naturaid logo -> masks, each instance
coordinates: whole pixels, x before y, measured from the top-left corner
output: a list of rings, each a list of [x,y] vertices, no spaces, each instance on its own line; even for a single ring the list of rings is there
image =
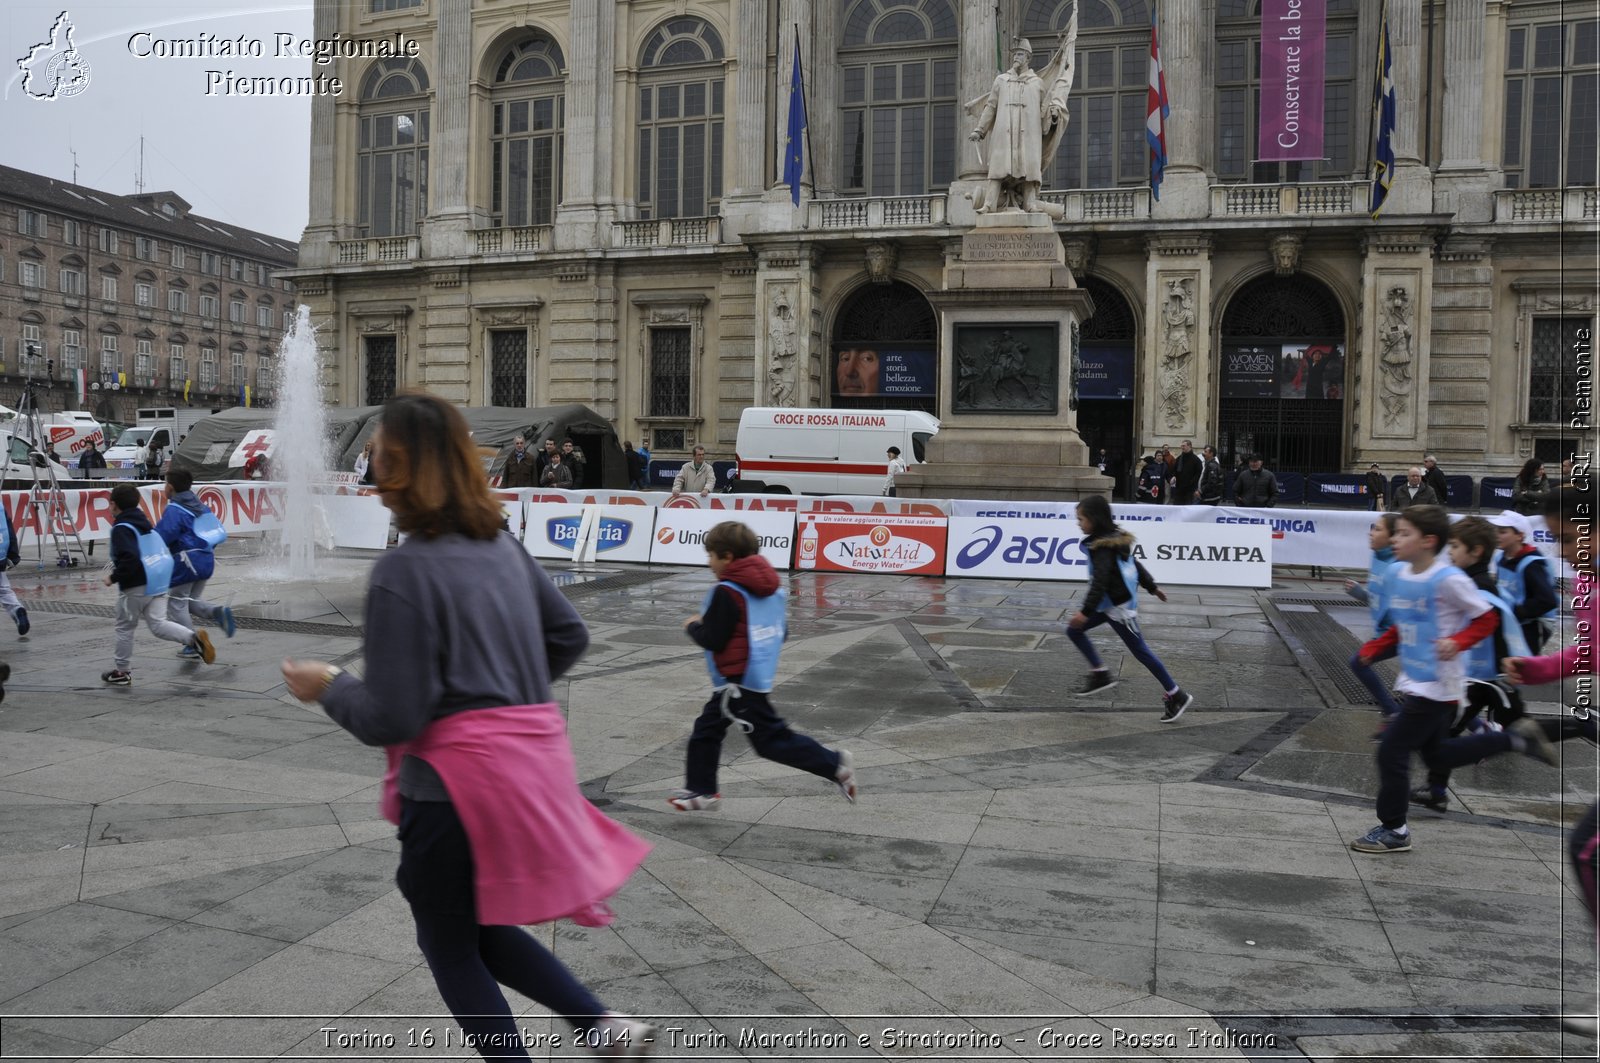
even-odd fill
[[[23,73],[21,88],[31,98],[48,101],[79,95],[88,87],[90,80],[90,67],[73,42],[74,27],[66,10],[57,17],[51,29],[49,39],[31,47],[27,54],[17,60],[18,67]]]

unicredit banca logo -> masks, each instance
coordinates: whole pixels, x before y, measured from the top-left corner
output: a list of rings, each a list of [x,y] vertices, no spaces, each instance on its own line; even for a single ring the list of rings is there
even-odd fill
[[[90,67],[73,42],[74,26],[67,11],[62,11],[51,28],[48,39],[31,47],[26,54],[16,61],[23,74],[21,86],[25,94],[34,99],[49,101],[78,95],[87,88],[90,80]]]

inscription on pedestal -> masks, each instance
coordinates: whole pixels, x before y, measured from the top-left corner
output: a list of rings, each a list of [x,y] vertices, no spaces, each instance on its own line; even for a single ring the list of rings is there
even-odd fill
[[[1062,256],[1062,247],[1059,237],[1053,232],[1024,231],[1012,232],[979,231],[963,235],[962,260],[968,262],[1059,262]]]

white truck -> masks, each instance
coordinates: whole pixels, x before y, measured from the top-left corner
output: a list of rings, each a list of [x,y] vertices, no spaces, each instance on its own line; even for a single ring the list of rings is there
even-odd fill
[[[908,466],[925,461],[925,444],[939,429],[939,420],[926,412],[901,410],[812,409],[752,407],[742,411],[735,445],[739,477],[748,491],[756,481],[775,493],[877,495],[883,493],[888,467],[887,448],[895,446]]]
[[[64,466],[73,467],[79,457],[92,443],[103,450],[106,445],[106,434],[104,428],[91,413],[84,411],[41,412],[37,415],[40,438],[33,438],[33,426],[27,418],[8,410],[0,418],[0,431],[14,434],[32,443],[43,452],[55,451],[57,461]]]
[[[195,424],[217,412],[220,408],[159,407],[137,409],[135,426],[124,431],[115,444],[104,456],[110,476],[127,478],[134,475],[141,462],[141,454],[153,441],[168,458],[178,442]]]

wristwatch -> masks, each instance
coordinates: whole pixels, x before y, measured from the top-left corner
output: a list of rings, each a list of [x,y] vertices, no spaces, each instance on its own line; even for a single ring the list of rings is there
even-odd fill
[[[334,665],[328,665],[324,670],[321,689],[318,694],[325,693],[331,686],[337,677],[343,673],[343,669]]]

